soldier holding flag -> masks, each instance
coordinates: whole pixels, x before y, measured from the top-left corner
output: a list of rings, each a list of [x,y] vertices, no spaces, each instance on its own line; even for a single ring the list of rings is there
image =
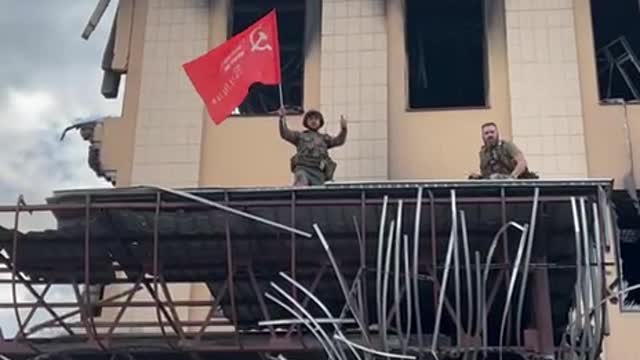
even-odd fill
[[[346,119],[341,115],[341,132],[335,137],[318,132],[324,124],[324,118],[319,111],[311,110],[304,115],[303,124],[307,130],[301,132],[289,130],[286,124],[282,90],[282,80],[280,68],[280,54],[276,13],[273,9],[265,16],[231,39],[205,54],[183,65],[186,72],[205,104],[208,112],[215,124],[220,124],[244,101],[252,84],[279,85],[281,103],[279,127],[281,137],[295,146],[298,150],[291,160],[291,170],[295,175],[294,186],[320,185],[333,178],[336,164],[329,156],[328,150],[344,144],[347,133]]]
[[[280,136],[285,140],[296,146],[296,153],[291,159],[290,169],[294,174],[294,186],[322,185],[327,181],[332,180],[335,169],[337,165],[330,157],[328,151],[329,149],[343,145],[345,143],[347,134],[347,122],[345,117],[341,115],[340,122],[341,132],[335,137],[318,132],[324,124],[324,117],[319,111],[311,110],[306,113],[303,118],[303,124],[306,130],[301,132],[291,130],[287,127],[284,108],[281,108],[279,112],[280,117],[279,126]]]

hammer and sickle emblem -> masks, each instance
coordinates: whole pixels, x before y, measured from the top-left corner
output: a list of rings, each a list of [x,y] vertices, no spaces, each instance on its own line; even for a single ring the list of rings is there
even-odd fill
[[[271,51],[272,49],[271,45],[268,42],[268,37],[266,33],[260,29],[256,28],[251,32],[250,36],[251,50],[252,52],[259,51],[263,51],[267,50]]]

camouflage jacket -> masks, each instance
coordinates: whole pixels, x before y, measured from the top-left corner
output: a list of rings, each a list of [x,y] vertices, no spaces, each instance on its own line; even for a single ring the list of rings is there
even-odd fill
[[[481,149],[479,154],[480,158],[480,165],[481,175],[483,178],[487,178],[493,174],[511,175],[517,164],[516,157],[520,150],[511,142],[504,140],[500,140],[496,146],[490,146],[484,145]]]
[[[293,131],[288,129],[285,123],[281,119],[280,124],[280,134],[282,138],[296,146],[296,153],[291,159],[291,168],[292,172],[297,166],[304,166],[318,169],[325,172],[327,179],[331,179],[336,166],[330,157],[328,150],[335,147],[345,144],[347,131],[346,128],[342,128],[338,136],[334,137],[311,130],[299,131]]]

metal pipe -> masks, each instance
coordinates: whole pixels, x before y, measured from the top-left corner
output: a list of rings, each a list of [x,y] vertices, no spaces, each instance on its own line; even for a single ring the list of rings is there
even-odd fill
[[[323,302],[309,290],[301,284],[291,277],[280,271],[279,275],[292,284],[296,288],[303,292],[307,297],[309,299],[317,305],[325,315],[327,319],[336,319],[333,315]],[[341,330],[337,322],[332,322],[333,327],[335,332],[340,333]],[[341,350],[341,356],[345,357],[344,352],[343,354]]]
[[[346,282],[331,250],[325,238],[318,225],[314,223],[313,227],[321,242],[323,247],[327,253],[327,254],[332,265],[342,291],[348,306],[357,322],[359,327],[361,330],[367,344],[370,344],[370,340],[366,330],[366,324],[364,324],[358,313],[357,315],[356,309],[351,300]]]
[[[78,305],[81,311],[81,322],[83,328],[84,326],[85,331],[91,342],[95,342],[95,335],[92,330],[90,325],[88,322],[88,315],[87,304],[83,300],[79,290],[79,287],[74,278],[72,285],[72,287]]]
[[[482,334],[482,336],[487,336],[481,333],[483,321],[482,319],[483,309],[483,305],[485,297],[482,285],[481,265],[481,259],[479,251],[475,251],[475,260],[476,290],[476,294],[477,302],[476,300],[477,311],[475,327],[476,327],[475,333],[477,338]],[[474,359],[476,359],[479,351],[474,351]]]
[[[237,309],[236,305],[234,276],[235,270],[233,259],[233,251],[231,237],[231,233],[228,214],[225,214],[224,219],[225,242],[227,265],[227,281],[229,285],[229,293],[232,313],[231,316],[233,324],[236,341],[239,345],[240,341],[238,330]],[[224,192],[224,200],[229,201],[228,193]]]
[[[443,279],[440,290],[440,294],[434,327],[433,336],[431,347],[431,351],[435,352],[437,347],[444,300],[446,296],[446,291],[448,278],[455,241],[457,229],[456,202],[456,194],[455,190],[451,190],[452,225],[445,262],[445,267],[443,277]]]
[[[192,200],[215,208],[225,212],[229,213],[273,227],[308,238],[312,238],[312,234],[260,217],[255,215],[232,208],[196,195],[186,192],[155,185],[146,185],[145,187],[156,189],[178,196]],[[228,195],[225,191],[225,199]]]
[[[594,303],[598,303],[601,299],[602,295],[602,289],[604,281],[604,272],[601,271],[602,267],[602,260],[600,256],[601,242],[601,230],[599,220],[599,213],[597,204],[594,202],[592,205],[592,210],[594,226],[595,248],[594,255],[597,266],[591,268],[593,272],[592,275],[592,279],[594,283],[593,289],[594,293]],[[604,339],[602,327],[604,323],[602,316],[602,308],[597,305],[595,313],[595,340],[599,346],[593,348],[592,358],[594,358],[601,352],[603,340]]]
[[[309,329],[318,342],[322,347],[326,353],[330,360],[336,359],[333,350],[334,349],[329,348],[323,337],[318,332],[314,326],[309,321],[305,319],[296,311],[292,308],[269,293],[265,293],[265,297],[272,301],[284,309],[291,314],[296,318]]]
[[[381,328],[381,339],[385,352],[389,352],[387,337],[387,302],[388,294],[389,276],[389,272],[393,242],[393,237],[395,226],[395,220],[391,220],[390,229],[388,234],[387,245],[387,249],[385,259],[384,277],[383,281],[382,298],[382,320],[378,323]]]
[[[456,227],[454,238],[454,258],[453,262],[454,270],[454,294],[455,298],[454,300],[455,306],[456,318],[461,319],[461,296],[460,261],[458,231],[457,220],[455,221]],[[459,348],[462,346],[462,328],[460,322],[456,327],[456,344]]]
[[[362,269],[366,269],[367,265],[366,256],[367,258],[367,225],[366,198],[366,194],[365,190],[361,190],[361,203],[360,207],[361,213],[361,232],[362,236],[361,259],[361,265]],[[369,317],[369,306],[367,293],[369,293],[369,280],[366,275],[366,271],[364,271],[359,294],[365,294],[360,299],[364,299],[363,304],[362,311],[364,315],[364,323],[367,325],[371,324]],[[365,330],[370,337],[369,328],[370,327],[366,326]]]
[[[430,220],[431,240],[432,260],[433,280],[433,304],[436,304],[438,302],[436,289],[439,288],[438,271],[437,255],[438,251],[437,246],[436,225],[435,202],[434,204],[435,199],[432,191],[428,190],[427,192],[429,196],[430,202]]]
[[[503,345],[503,340],[504,332],[512,298],[516,283],[519,272],[518,270],[522,259],[526,243],[527,236],[528,232],[528,225],[525,224],[521,236],[518,247],[516,258],[513,267],[513,272],[510,279],[508,288],[507,295],[505,302],[505,308],[503,312],[500,328],[499,347],[501,348]],[[501,351],[498,358],[502,359],[502,353]]]
[[[104,350],[105,348],[101,341],[98,338],[97,330],[94,319],[93,312],[91,307],[90,290],[90,238],[91,234],[90,223],[90,215],[91,217],[90,207],[91,199],[89,194],[85,194],[85,222],[84,255],[84,295],[83,299],[86,311],[86,316],[90,326],[87,330],[90,330],[89,335],[90,339],[96,342],[100,348]]]
[[[365,352],[382,357],[398,359],[415,360],[416,358],[415,356],[407,355],[402,355],[386,352],[378,351],[351,341],[347,339],[341,334],[335,334],[334,339],[338,340],[344,343],[352,346],[364,352]]]
[[[384,234],[386,222],[386,215],[388,203],[388,196],[385,195],[383,201],[381,218],[380,219],[378,238],[377,260],[376,271],[376,297],[377,315],[378,327],[381,328],[382,318],[382,314],[383,310],[381,301],[382,297],[382,282],[383,268]]]
[[[103,203],[95,203],[91,205],[91,210],[104,209],[153,210],[155,206],[153,202],[107,202]],[[47,212],[63,210],[80,210],[84,209],[84,204],[74,204],[66,203],[64,204],[35,204],[22,206],[22,210],[26,212]],[[343,199],[332,199],[330,198],[325,200],[321,199],[311,199],[297,200],[297,206],[302,207],[308,206],[333,205],[355,206],[361,204],[361,200]],[[228,203],[228,206],[246,207],[262,207],[285,206],[290,205],[290,201],[284,200],[233,200]],[[162,203],[163,209],[196,209],[209,207],[205,204],[188,202],[171,201]],[[484,197],[462,198],[458,200],[458,204],[499,204],[503,201],[498,197],[486,196]],[[569,196],[550,196],[541,196],[540,202],[549,203],[565,203],[569,198]],[[532,199],[528,196],[514,196],[504,200],[508,204],[526,204],[530,203]],[[0,205],[0,213],[15,211],[15,206]],[[365,202],[366,205],[382,205],[382,199],[370,199]],[[439,204],[448,204],[448,199],[434,198],[434,203]],[[414,204],[415,198],[406,198],[402,200],[407,204]]]
[[[587,211],[584,197],[580,197],[580,202],[581,223],[583,232],[582,242],[583,248],[583,256],[585,267],[585,281],[582,289],[587,306],[589,307],[593,306],[596,300],[593,299],[593,286],[591,274],[590,258],[590,236],[587,224]],[[587,341],[587,348],[594,348],[594,336],[591,319],[588,313],[585,313],[585,324],[587,335],[586,337]]]
[[[582,257],[581,232],[579,224],[579,216],[575,197],[571,197],[571,204],[573,217],[576,252],[576,272],[577,276],[575,288],[575,295],[576,299],[575,314],[577,318],[579,327],[575,329],[577,333],[583,332],[583,317],[581,309],[585,306],[583,305],[582,282]]]
[[[153,291],[158,295],[159,261],[159,220],[161,209],[161,192],[156,192],[156,199],[154,215],[153,234]],[[156,316],[162,334],[164,338],[167,338],[167,333],[166,333],[164,324],[162,319],[162,315],[160,310],[160,306],[156,306]],[[169,321],[171,319],[166,319]]]
[[[13,266],[11,266],[11,275],[12,295],[12,299],[14,307],[14,313],[17,324],[19,330],[24,328],[24,326],[19,312],[17,306],[16,272],[18,271],[18,260],[17,253],[19,226],[19,222],[21,207],[24,203],[24,199],[22,195],[19,195],[16,204],[14,211],[15,211],[14,218],[14,226],[12,240],[12,254]],[[22,338],[25,336],[24,332],[19,331],[18,336]]]
[[[405,234],[403,237],[404,257],[404,270],[405,278],[406,300],[407,321],[405,334],[406,336],[405,340],[402,345],[403,349],[403,354],[406,354],[407,349],[410,338],[411,331],[412,315],[412,309],[411,284],[410,266],[409,247],[409,240],[408,235]],[[398,318],[400,312],[398,308]]]
[[[528,234],[528,238],[526,252],[524,260],[523,272],[522,277],[518,302],[516,316],[516,330],[517,334],[516,337],[517,345],[520,346],[523,333],[521,329],[522,323],[522,316],[529,272],[529,268],[534,239],[537,219],[539,195],[539,188],[536,187],[534,191],[534,198],[530,220],[530,226]]]
[[[315,320],[315,319],[298,301],[288,294],[274,282],[270,282],[271,287],[273,288],[285,298],[305,317],[311,322],[326,341],[329,346],[335,354],[338,359],[347,359],[343,357],[342,352],[338,350],[328,334]],[[335,324],[332,325],[336,326]]]
[[[470,253],[466,220],[465,212],[461,210],[459,214],[461,222],[462,240],[463,246],[467,285],[467,328],[466,332],[470,337],[473,332],[472,326],[473,312],[473,308],[472,299],[473,295],[472,274],[471,260]]]
[[[493,239],[488,253],[486,259],[485,264],[485,268],[483,274],[483,288],[486,288],[486,284],[488,280],[490,265],[492,259],[498,243],[503,233],[507,231],[509,227],[513,226],[521,231],[525,230],[523,226],[515,222],[511,221],[512,222],[508,222],[501,227],[496,234]],[[483,290],[482,298],[483,306],[482,323],[483,321],[483,334],[485,335],[483,338],[483,344],[484,348],[488,348],[488,329],[487,318],[489,310],[486,305],[485,291]],[[485,353],[486,356],[486,350]]]
[[[400,255],[402,244],[402,210],[403,204],[402,200],[399,200],[397,210],[395,242],[394,280],[394,306],[397,310],[395,318],[397,335],[400,341],[402,345],[404,336],[402,330],[401,307],[401,302],[402,298],[400,290]]]
[[[278,320],[259,321],[258,325],[262,327],[271,327],[288,325],[299,324],[303,324],[307,321],[302,321],[298,319],[280,319]],[[356,324],[355,320],[351,319],[345,319],[323,318],[315,318],[316,322],[319,324]]]
[[[290,242],[291,246],[290,250],[291,272],[293,278],[296,279],[297,277],[296,271],[297,257],[296,234],[292,232],[290,235]],[[291,211],[290,226],[295,229],[296,219],[296,192],[292,190],[291,195]],[[297,292],[293,288],[293,295],[297,300]]]
[[[419,270],[419,252],[420,232],[421,214],[422,206],[423,188],[419,186],[416,203],[416,209],[414,225],[413,261],[413,285],[414,289],[413,293],[416,318],[416,326],[418,341],[419,355],[422,356],[424,346],[423,342],[421,309],[420,298],[420,291],[418,278]]]

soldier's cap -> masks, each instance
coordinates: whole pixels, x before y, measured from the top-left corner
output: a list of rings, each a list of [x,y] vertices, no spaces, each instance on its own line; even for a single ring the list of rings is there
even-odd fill
[[[303,118],[303,126],[307,128],[309,128],[308,123],[309,119],[314,116],[319,118],[320,120],[320,128],[325,125],[324,124],[324,118],[321,112],[320,112],[316,110],[310,110],[305,113],[305,114]]]

